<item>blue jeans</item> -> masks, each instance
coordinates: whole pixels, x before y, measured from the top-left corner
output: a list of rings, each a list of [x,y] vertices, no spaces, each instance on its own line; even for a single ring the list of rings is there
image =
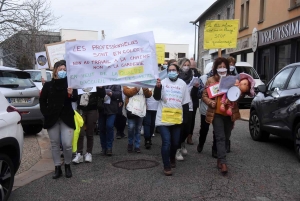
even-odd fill
[[[175,159],[176,152],[178,147],[180,143],[180,137],[181,125],[174,125],[170,126],[160,126],[158,127],[162,140],[161,154],[162,156],[164,167],[165,168],[170,168],[170,159]]]
[[[139,117],[134,117],[136,118],[132,118],[128,119],[128,144],[132,145],[134,140],[134,144],[135,148],[139,148],[140,146],[140,133],[142,125],[143,118]]]
[[[147,110],[146,113],[146,115],[143,120],[144,132],[144,137],[145,139],[149,139],[150,140],[152,135],[154,132],[155,127],[155,123],[156,115],[157,111],[151,110]]]
[[[100,140],[101,146],[103,150],[112,149],[112,147],[114,139],[114,123],[116,115],[115,114],[107,115],[102,112],[99,113],[99,118],[98,122],[100,133]]]

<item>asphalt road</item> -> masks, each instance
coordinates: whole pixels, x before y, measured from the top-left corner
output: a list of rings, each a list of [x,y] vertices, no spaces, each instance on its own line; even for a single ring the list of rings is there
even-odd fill
[[[52,180],[52,173],[14,191],[9,200],[13,201],[54,200],[167,200],[239,200],[255,200],[259,201],[280,200],[300,200],[300,164],[294,155],[292,142],[272,136],[268,142],[256,142],[251,139],[248,129],[248,121],[237,121],[232,134],[231,147],[232,152],[227,155],[229,171],[228,176],[222,176],[216,167],[216,159],[211,157],[212,134],[212,126],[203,151],[200,155],[196,150],[197,143],[193,145],[187,145],[188,153],[183,162],[178,162],[176,167],[173,171],[173,176],[167,177],[163,175],[163,168],[160,153],[160,146],[161,140],[158,133],[153,139],[153,145],[151,150],[145,150],[142,145],[142,154],[133,153],[128,154],[126,150],[127,139],[115,140],[112,157],[100,156],[99,136],[95,136],[93,162],[89,164],[72,165],[73,176],[70,180],[63,177],[56,180]],[[130,160],[124,167],[128,169],[115,168],[112,164],[120,161],[137,159],[151,160],[153,165],[159,164],[154,167],[146,169],[128,170],[133,167],[147,165],[147,161],[134,162]],[[194,134],[194,142],[198,142],[199,125],[197,125]],[[196,121],[199,122],[199,116]]]

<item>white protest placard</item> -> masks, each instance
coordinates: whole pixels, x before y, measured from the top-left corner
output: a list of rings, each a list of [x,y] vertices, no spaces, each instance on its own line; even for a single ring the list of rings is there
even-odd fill
[[[153,32],[147,32],[133,35],[112,40],[92,41],[84,41],[66,42],[66,49],[67,72],[68,80],[68,86],[75,89],[98,86],[103,86],[117,84],[119,85],[128,83],[152,80],[158,78],[158,74],[156,52]]]
[[[45,52],[41,52],[35,53],[36,61],[38,68],[39,69],[45,69],[49,68],[48,66],[47,55],[46,57],[46,52],[44,51]]]
[[[49,65],[50,69],[53,69],[54,65],[57,61],[64,60],[65,58],[65,42],[67,41],[63,41],[61,42],[53,43],[49,44],[45,44],[45,47],[47,55]],[[71,40],[68,41],[75,41],[75,39]]]
[[[154,88],[156,84],[157,80],[158,79],[153,79],[151,80],[139,82],[136,82],[132,83],[124,84],[124,86],[136,87],[149,88]],[[162,80],[167,77],[167,69],[164,70],[159,73],[159,77],[161,81]]]

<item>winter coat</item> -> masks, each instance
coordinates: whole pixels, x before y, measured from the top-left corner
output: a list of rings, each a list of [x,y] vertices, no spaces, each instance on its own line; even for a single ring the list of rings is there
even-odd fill
[[[53,79],[49,82],[45,83],[42,89],[39,101],[40,101],[40,110],[44,117],[44,128],[46,129],[51,128],[60,118],[69,128],[76,129],[74,118],[74,111],[72,107],[72,102],[76,102],[78,98],[78,93],[75,88],[71,96],[67,93],[68,84],[67,83],[67,78],[62,79]]]
[[[129,101],[129,98],[134,96],[135,95],[139,92],[134,86],[134,88],[130,88],[126,86],[123,86],[123,92],[126,97],[125,98],[125,109]],[[147,88],[142,88],[144,96],[146,97],[144,98],[150,98],[152,96],[152,92]]]
[[[120,98],[122,97],[121,93],[121,86],[119,85],[108,85],[110,86],[105,86],[101,88],[98,88],[97,86],[97,92],[99,92],[99,94],[100,98],[104,98],[106,94],[105,88],[106,89],[111,89],[112,93],[110,104],[105,104],[104,102],[104,109],[101,111],[99,112],[102,112],[107,115],[117,114],[118,112],[119,102],[121,101]]]
[[[212,108],[210,103],[212,99],[213,100],[216,100],[216,98],[210,99],[208,95],[207,90],[204,90],[203,93],[202,97],[202,101],[204,101],[204,102],[208,107],[206,115],[206,122],[208,123],[212,123],[214,118],[214,113],[215,115],[216,108]],[[238,104],[234,104],[234,106],[232,109],[232,114],[231,119],[233,122],[239,119],[240,119],[240,114],[238,106]],[[207,87],[216,83],[219,82],[219,76],[217,75],[215,75],[209,78],[208,79],[206,83],[206,87]]]

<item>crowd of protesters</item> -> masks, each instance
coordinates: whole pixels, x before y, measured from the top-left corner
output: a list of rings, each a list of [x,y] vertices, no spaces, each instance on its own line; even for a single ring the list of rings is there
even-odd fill
[[[40,100],[41,111],[45,118],[44,127],[48,132],[50,138],[55,169],[53,180],[62,176],[60,150],[62,146],[66,178],[72,177],[70,163],[78,164],[84,162],[91,163],[93,150],[95,132],[100,135],[101,155],[112,156],[114,138],[120,139],[128,137],[127,152],[141,153],[141,129],[143,129],[144,136],[143,143],[146,149],[151,149],[152,142],[151,138],[156,129],[161,135],[161,155],[163,163],[163,171],[166,176],[172,175],[172,169],[176,167],[176,161],[184,161],[184,155],[188,154],[185,144],[194,145],[193,136],[195,124],[200,124],[199,138],[197,150],[201,154],[205,143],[210,124],[213,124],[213,137],[212,156],[217,158],[217,166],[224,175],[228,172],[226,153],[230,153],[230,137],[234,122],[240,117],[237,103],[233,109],[233,115],[229,116],[219,109],[220,97],[214,98],[209,98],[206,88],[211,85],[219,82],[221,77],[232,75],[234,71],[235,60],[231,57],[226,59],[219,56],[215,61],[211,68],[201,76],[196,67],[196,62],[192,59],[182,58],[177,61],[172,59],[159,66],[159,71],[167,70],[167,77],[163,79],[158,79],[154,88],[146,88],[115,85],[93,87],[82,89],[81,93],[76,89],[69,88],[67,83],[66,62],[62,60],[54,64],[53,79],[45,83],[42,90]],[[75,109],[81,116],[84,123],[81,128],[77,144],[77,151],[72,157],[72,146],[73,134],[76,127],[74,117],[74,101],[77,105]],[[198,108],[200,115],[200,122],[195,122]],[[86,149],[84,154],[84,136],[86,136]],[[128,124],[128,136],[125,135],[126,124]],[[133,102],[138,101],[139,105]]]

